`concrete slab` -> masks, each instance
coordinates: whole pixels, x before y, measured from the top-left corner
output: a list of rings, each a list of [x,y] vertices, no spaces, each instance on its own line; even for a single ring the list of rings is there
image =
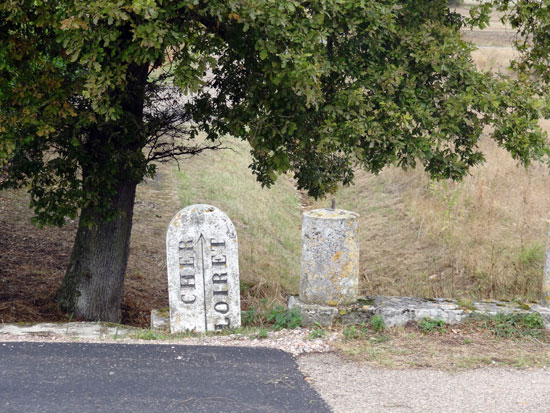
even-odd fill
[[[522,303],[499,301],[495,300],[474,302],[466,307],[460,304],[457,300],[441,298],[428,299],[412,297],[375,296],[367,296],[360,299],[355,304],[344,306],[326,306],[307,304],[303,303],[297,296],[290,296],[288,308],[298,308],[302,317],[302,325],[311,326],[318,324],[326,326],[336,323],[349,324],[359,324],[368,322],[374,315],[379,314],[387,326],[397,326],[404,325],[410,321],[419,321],[427,317],[434,319],[440,319],[449,324],[454,324],[466,321],[473,314],[479,314],[493,316],[500,313],[505,314],[510,314],[514,313],[525,314],[536,312],[540,314],[545,324],[545,328],[550,329],[550,308],[534,303]]]
[[[20,336],[32,335],[45,336],[65,336],[73,338],[89,339],[102,338],[122,338],[134,331],[131,327],[126,326],[112,325],[104,323],[84,322],[70,322],[68,323],[41,323],[29,325],[25,324],[0,324],[0,334],[10,334]]]

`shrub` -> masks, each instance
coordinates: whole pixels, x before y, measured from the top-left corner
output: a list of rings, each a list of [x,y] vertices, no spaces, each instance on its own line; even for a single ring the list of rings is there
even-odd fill
[[[544,325],[542,317],[539,313],[534,312],[532,313],[526,313],[504,314],[500,313],[493,316],[489,316],[478,314],[476,314],[474,319],[476,319],[481,322],[484,327],[491,330],[496,336],[508,338],[529,336],[538,337],[542,337],[544,334]]]
[[[320,323],[316,322],[315,325],[315,326],[310,333],[308,338],[311,340],[318,338],[324,337],[326,333],[325,329],[324,329]]]

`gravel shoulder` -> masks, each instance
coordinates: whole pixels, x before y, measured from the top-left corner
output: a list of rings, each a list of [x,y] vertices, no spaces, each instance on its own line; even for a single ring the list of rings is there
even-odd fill
[[[494,412],[533,412],[542,413],[550,411],[550,368],[522,370],[503,368],[489,368],[452,372],[447,372],[429,369],[407,369],[396,370],[376,368],[344,359],[333,353],[304,355],[298,357],[299,367],[309,382],[333,408],[335,412],[377,413],[382,412],[402,413],[419,412],[425,413],[436,412]]]
[[[322,339],[309,339],[310,329],[306,328],[288,329],[277,331],[270,331],[267,338],[260,338],[254,335],[239,334],[223,335],[199,335],[187,337],[176,336],[171,338],[168,334],[167,339],[140,339],[138,332],[143,331],[124,326],[110,326],[98,323],[84,322],[73,322],[71,323],[44,323],[32,325],[0,324],[0,342],[26,341],[41,342],[76,342],[99,343],[165,344],[221,346],[250,347],[262,347],[279,349],[296,356],[302,354],[327,352],[331,351],[330,343],[332,336]]]

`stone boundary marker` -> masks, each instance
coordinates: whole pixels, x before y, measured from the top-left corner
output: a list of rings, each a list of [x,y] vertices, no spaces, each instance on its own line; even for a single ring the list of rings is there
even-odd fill
[[[300,285],[300,300],[309,304],[331,305],[348,304],[356,302],[358,295],[359,256],[359,244],[356,236],[358,214],[340,209],[317,209],[303,213],[302,230],[302,251]]]
[[[204,332],[240,327],[241,323],[240,296],[237,235],[234,226],[225,213],[213,206],[204,204],[195,204],[187,207],[178,212],[170,222],[166,236],[168,283],[170,310],[170,329],[172,333],[186,331]]]

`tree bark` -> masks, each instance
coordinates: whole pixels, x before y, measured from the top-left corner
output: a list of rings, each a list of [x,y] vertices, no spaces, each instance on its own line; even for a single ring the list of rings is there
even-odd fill
[[[114,219],[106,222],[101,214],[92,206],[83,208],[80,215],[79,225],[66,275],[58,291],[56,299],[61,310],[78,318],[87,320],[120,322],[120,307],[122,299],[123,285],[128,257],[135,196],[137,183],[141,180],[145,171],[133,157],[137,153],[141,153],[146,141],[143,135],[143,116],[145,93],[149,64],[140,65],[130,64],[126,75],[127,85],[124,90],[119,91],[122,114],[121,118],[92,131],[85,145],[86,155],[81,164],[85,191],[100,197],[108,196],[111,206],[117,214]],[[119,169],[106,178],[117,183],[114,195],[109,195],[96,186],[98,170],[110,169],[114,166]]]
[[[99,222],[90,227],[83,224],[84,218],[93,217],[95,211],[90,208],[82,210],[79,225],[66,275],[57,294],[57,302],[63,311],[77,318],[94,321],[101,321],[120,322],[120,307],[122,299],[123,286],[129,251],[129,244],[131,232],[136,183],[132,181],[126,181],[119,184],[118,192],[113,201],[113,205],[118,211],[117,217],[108,222]]]

